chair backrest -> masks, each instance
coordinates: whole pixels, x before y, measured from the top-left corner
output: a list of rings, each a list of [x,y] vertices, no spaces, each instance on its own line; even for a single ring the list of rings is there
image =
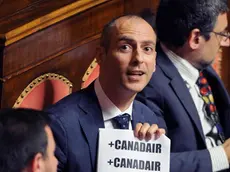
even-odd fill
[[[42,75],[33,80],[24,90],[20,95],[16,101],[13,107],[16,108],[20,107],[23,108],[31,108],[39,110],[41,110],[45,108],[50,105],[55,103],[72,92],[72,83],[66,78],[64,76],[53,73],[48,73],[43,75]]]
[[[82,83],[81,87],[82,89],[88,87],[88,85],[89,85],[99,76],[100,68],[99,64],[97,63],[96,58],[95,58],[90,65],[86,71],[82,79]]]

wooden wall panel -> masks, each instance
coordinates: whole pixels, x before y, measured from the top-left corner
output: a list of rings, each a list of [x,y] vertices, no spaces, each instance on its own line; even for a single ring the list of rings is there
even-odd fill
[[[42,16],[73,2],[77,0],[3,0],[2,4],[0,4],[0,33],[5,33],[29,22],[33,20]]]
[[[82,82],[82,78],[86,70],[96,55],[96,48],[99,44],[99,37],[104,25],[112,19],[126,13],[135,13],[139,12],[144,8],[150,7],[155,10],[159,1],[160,0],[93,0],[88,0],[84,7],[85,8],[78,9],[74,6],[73,10],[68,13],[67,17],[60,20],[56,20],[55,24],[45,23],[42,28],[31,32],[30,31],[22,38],[19,36],[16,42],[7,37],[5,44],[3,39],[1,39],[0,45],[5,45],[4,50],[0,56],[2,64],[2,75],[0,76],[1,101],[1,107],[12,107],[19,95],[32,80],[45,73],[52,72],[63,75],[73,83],[73,91],[79,90]],[[28,3],[36,3],[41,2],[39,9],[49,9],[49,2],[54,3],[54,0],[42,0],[38,1],[28,1]],[[6,34],[11,35],[12,39],[14,38],[14,34],[18,35],[18,31],[23,31],[17,28]],[[27,12],[17,15],[18,18],[29,15],[33,17],[37,15]],[[0,26],[5,23],[4,27],[9,25],[8,21],[0,19]],[[31,24],[36,24],[37,19],[27,24],[32,30],[33,28]],[[4,39],[4,35],[1,35],[1,26],[0,28],[0,37]],[[56,3],[60,3],[64,0],[55,0]],[[47,20],[46,16],[43,16],[41,20]],[[13,19],[11,25],[12,26],[16,26]],[[27,25],[18,28],[26,29]],[[81,1],[75,1],[75,5]],[[65,0],[66,3],[72,0]],[[70,8],[66,8],[72,10],[70,3]],[[81,11],[76,13],[77,10]]]
[[[3,90],[1,103],[3,107],[12,107],[19,95],[30,82],[37,77],[45,73],[52,72],[63,75],[69,79],[74,85],[73,90],[79,90],[82,82],[82,78],[86,70],[96,55],[96,47],[99,45],[98,40],[101,30],[106,23],[115,17],[122,15],[124,12],[124,5],[123,1],[118,0],[114,0],[97,6],[93,8],[64,20],[31,35],[6,47],[4,51],[3,74],[4,83],[3,84]]]
[[[39,61],[48,59],[53,55],[72,47],[80,41],[93,36],[101,32],[101,30],[105,24],[113,18],[122,14],[123,14],[123,5],[122,1],[112,1],[94,8],[86,12],[75,16],[61,22],[53,26],[27,37],[22,40],[11,45],[5,49],[4,56],[5,58],[7,55],[7,59],[5,59],[3,71],[3,77],[10,77],[21,72],[31,65],[35,64]],[[15,58],[19,59],[21,60],[15,60]]]
[[[0,5],[1,9],[0,14],[0,19],[4,17],[9,16],[16,13],[18,11],[25,9],[25,8],[38,2],[40,0],[16,0],[18,1],[12,0],[0,0]]]
[[[66,77],[72,82],[74,86],[74,90],[79,90],[81,85],[81,79],[90,64],[93,60],[96,54],[96,48],[98,45],[98,38],[94,38],[96,39],[81,45],[67,52],[56,57],[29,70],[17,76],[10,79],[5,82],[4,87],[2,105],[4,107],[9,107],[13,106],[13,105],[20,94],[31,81],[37,77],[45,73],[52,72],[62,75]]]

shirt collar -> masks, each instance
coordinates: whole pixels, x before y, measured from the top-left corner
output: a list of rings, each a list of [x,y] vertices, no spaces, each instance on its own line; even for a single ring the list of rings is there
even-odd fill
[[[124,112],[121,112],[119,108],[115,106],[113,102],[109,99],[103,90],[100,84],[99,79],[96,79],[95,84],[94,82],[94,87],[96,95],[98,99],[100,106],[102,110],[102,113],[104,121],[106,121],[110,120],[115,117],[125,113],[128,113],[130,116],[131,121],[132,119],[132,115],[133,105],[133,101],[131,104]]]
[[[170,60],[175,66],[182,77],[184,81],[186,81],[189,85],[193,86],[195,85],[197,80],[199,76],[199,71],[186,60],[182,58],[170,50],[163,44],[161,42],[161,45],[163,52],[167,55]]]

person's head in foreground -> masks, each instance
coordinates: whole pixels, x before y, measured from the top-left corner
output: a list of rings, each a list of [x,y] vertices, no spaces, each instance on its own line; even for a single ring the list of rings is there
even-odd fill
[[[57,160],[54,154],[55,148],[55,144],[52,132],[50,128],[46,117],[46,113],[30,109],[2,109],[0,112],[0,171],[3,172],[57,172]]]
[[[227,0],[161,0],[158,10],[156,19],[157,33],[159,40],[168,48],[174,52],[178,55],[190,62],[192,65],[198,69],[202,69],[211,64],[220,48],[224,46],[229,46],[229,33],[227,30],[228,23],[227,18],[228,7]]]
[[[156,35],[153,29],[145,20],[138,16],[134,15],[127,15],[114,20],[106,25],[103,30],[101,39],[101,43],[100,54],[97,59],[100,66],[100,73],[99,80],[103,89],[110,99],[118,106],[124,103],[124,104],[131,103],[127,101],[131,96],[134,100],[135,95],[139,92],[146,86],[155,70],[155,62],[156,54],[155,50],[156,40]]]

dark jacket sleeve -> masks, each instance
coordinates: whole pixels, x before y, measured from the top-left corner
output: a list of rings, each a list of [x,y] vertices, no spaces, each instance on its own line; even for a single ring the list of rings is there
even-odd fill
[[[192,151],[176,153],[171,153],[170,156],[170,172],[212,172],[212,166],[209,152],[207,151],[209,150],[199,150],[197,151]]]
[[[67,139],[66,132],[62,124],[60,119],[54,115],[53,114],[49,114],[50,120],[50,126],[52,130],[56,144],[56,146],[55,155],[58,160],[58,172],[63,172],[65,168],[67,161]]]

